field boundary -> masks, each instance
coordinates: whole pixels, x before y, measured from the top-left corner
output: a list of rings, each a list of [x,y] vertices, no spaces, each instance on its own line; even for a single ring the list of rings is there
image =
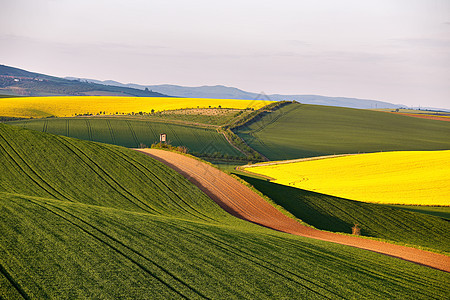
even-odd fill
[[[275,165],[282,164],[297,163],[295,162],[309,161],[326,159],[333,158],[348,156],[357,155],[362,154],[360,153],[354,154],[344,154],[328,155],[324,156],[312,157],[302,158],[289,160],[277,161],[264,162],[239,166],[239,170],[243,171],[247,168]]]
[[[140,149],[139,151],[167,165],[196,185],[227,212],[241,219],[269,228],[279,231],[301,236],[340,244],[367,250],[394,257],[450,273],[450,257],[446,255],[419,249],[372,239],[368,239],[355,236],[322,231],[309,226],[304,225],[280,212],[262,197],[234,178],[216,168],[195,159],[174,152],[155,149]]]

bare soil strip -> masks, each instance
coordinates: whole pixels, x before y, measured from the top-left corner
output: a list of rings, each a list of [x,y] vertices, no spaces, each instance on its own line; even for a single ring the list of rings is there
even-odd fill
[[[354,236],[340,234],[318,230],[301,224],[295,220],[287,217],[249,188],[234,178],[211,166],[195,159],[177,153],[156,149],[139,149],[138,151],[147,154],[177,171],[198,187],[226,211],[234,216],[274,230],[355,247],[368,250],[398,258],[440,270],[450,272],[450,257],[445,255],[417,249]]]

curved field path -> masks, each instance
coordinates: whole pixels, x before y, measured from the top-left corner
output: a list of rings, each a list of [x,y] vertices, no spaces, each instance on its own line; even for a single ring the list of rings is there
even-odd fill
[[[139,151],[152,157],[177,171],[198,187],[226,211],[234,216],[274,230],[355,247],[368,250],[402,259],[448,272],[450,272],[450,257],[448,256],[408,247],[367,239],[318,230],[301,224],[295,220],[288,217],[283,214],[257,194],[234,178],[219,170],[198,160],[177,153],[156,149],[139,149]]]

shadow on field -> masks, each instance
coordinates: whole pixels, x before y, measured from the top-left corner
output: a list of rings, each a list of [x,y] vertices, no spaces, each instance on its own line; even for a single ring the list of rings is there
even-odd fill
[[[292,214],[306,223],[312,225],[318,229],[336,232],[352,233],[353,223],[348,223],[338,218],[327,213],[326,210],[333,206],[329,198],[335,198],[335,197],[286,186],[239,174],[235,174],[252,185],[261,192],[273,200],[277,204],[283,207]],[[364,235],[364,230],[361,230],[361,234]],[[340,208],[334,207],[335,210]]]

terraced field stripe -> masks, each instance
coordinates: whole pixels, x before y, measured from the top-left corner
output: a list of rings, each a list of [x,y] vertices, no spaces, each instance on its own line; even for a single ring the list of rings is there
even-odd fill
[[[113,144],[116,144],[116,140],[114,132],[112,128],[111,123],[109,119],[106,119],[106,121],[111,137],[111,138],[113,142]]]
[[[154,278],[181,297],[187,299],[191,298],[193,295],[185,295],[186,291],[180,291],[176,289],[173,284],[165,281],[175,281],[179,285],[193,292],[197,296],[199,296],[205,299],[210,299],[199,291],[189,285],[177,277],[169,271],[154,261],[128,246],[99,228],[87,222],[73,214],[59,207],[46,203],[48,205],[58,210],[69,217],[64,216],[60,213],[46,207],[31,200],[27,199],[31,202],[43,208],[65,220],[100,242],[104,244],[135,264],[142,270]],[[142,263],[138,261],[138,258],[148,262],[168,277],[170,277],[165,279],[161,278],[155,274],[147,267]],[[74,222],[74,220],[82,224],[81,225]],[[134,259],[132,255],[138,256]],[[100,233],[100,235],[94,233],[96,232]],[[88,229],[84,228],[84,224]]]
[[[129,120],[127,120],[125,121],[130,131],[136,146],[134,147],[139,147],[139,141],[134,130],[134,129]]]

